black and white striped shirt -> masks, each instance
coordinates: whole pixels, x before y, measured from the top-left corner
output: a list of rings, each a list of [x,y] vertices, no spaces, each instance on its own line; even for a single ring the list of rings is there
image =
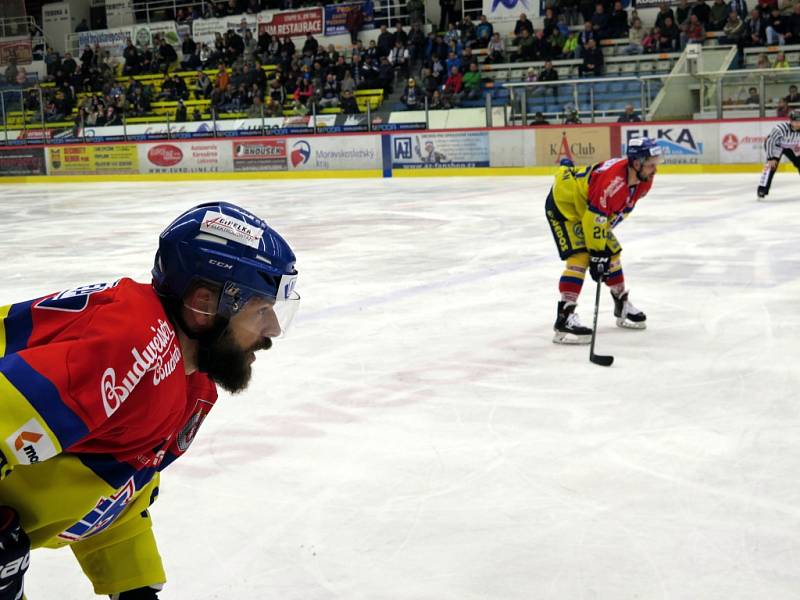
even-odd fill
[[[796,155],[800,155],[800,131],[794,131],[789,122],[782,122],[775,126],[765,140],[765,148],[767,156],[767,160],[779,159],[785,149],[792,150]]]

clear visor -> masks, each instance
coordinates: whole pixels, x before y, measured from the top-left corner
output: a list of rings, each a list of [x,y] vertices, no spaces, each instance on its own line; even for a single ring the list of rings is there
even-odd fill
[[[298,275],[284,275],[278,283],[275,297],[267,296],[256,290],[231,282],[226,283],[221,293],[217,312],[242,328],[264,337],[275,338],[285,336],[290,326],[299,305],[300,295],[293,289]]]
[[[198,301],[194,306],[184,303],[185,307],[198,314],[224,317],[237,327],[254,333],[262,337],[277,338],[286,336],[299,306],[300,296],[294,289],[297,275],[283,275],[277,288],[277,297],[267,296],[257,290],[231,282],[226,282],[216,302],[216,295],[210,297],[207,302]]]
[[[221,300],[218,314],[229,317],[230,324],[238,328],[252,332],[261,337],[278,338],[286,336],[299,306],[300,296],[296,291],[292,290],[288,298],[278,299],[257,294],[253,294],[239,306],[238,310],[228,316],[224,313]]]

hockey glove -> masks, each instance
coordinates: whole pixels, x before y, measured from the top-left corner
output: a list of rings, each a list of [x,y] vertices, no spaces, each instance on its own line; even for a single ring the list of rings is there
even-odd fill
[[[589,262],[589,267],[591,278],[595,281],[604,281],[608,278],[611,254],[609,251],[590,251]]]
[[[0,506],[0,600],[14,600],[22,597],[24,575],[28,567],[30,558],[30,540],[22,528],[16,510],[7,506]]]
[[[159,600],[157,594],[160,590],[160,586],[156,588],[148,586],[126,591],[116,594],[110,596],[111,600]]]

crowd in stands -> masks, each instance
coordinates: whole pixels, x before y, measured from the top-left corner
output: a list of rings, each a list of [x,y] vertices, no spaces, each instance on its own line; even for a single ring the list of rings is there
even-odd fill
[[[678,51],[690,43],[704,43],[708,32],[718,32],[719,41],[743,47],[800,43],[800,2],[795,0],[778,6],[779,0],[760,0],[749,10],[745,0],[681,1],[675,8],[663,3],[652,27],[645,27],[635,9],[626,9],[620,0],[549,0],[539,29],[522,13],[507,38],[496,31],[486,17],[458,19],[451,0],[441,0],[442,30],[425,33],[420,20],[424,14],[423,0],[412,0],[407,7],[413,23],[409,27],[397,21],[392,30],[383,24],[376,39],[364,44],[355,29],[353,45],[340,51],[330,45],[325,47],[309,33],[299,49],[291,39],[251,30],[244,20],[240,28],[217,33],[212,43],[199,43],[186,33],[178,50],[156,34],[152,46],[136,46],[130,39],[119,58],[97,46],[83,48],[77,61],[69,52],[62,57],[49,48],[45,57],[50,88],[44,91],[44,106],[37,105],[40,90],[30,91],[24,105],[51,123],[68,119],[91,124],[117,124],[122,116],[148,115],[154,102],[176,102],[175,120],[202,119],[211,114],[235,113],[250,116],[281,116],[289,106],[295,115],[336,107],[349,114],[360,111],[353,95],[358,89],[381,89],[387,95],[398,90],[402,104],[409,109],[442,109],[460,106],[467,101],[480,101],[482,92],[481,63],[542,62],[544,66],[528,70],[525,81],[559,81],[552,60],[579,59],[578,73],[589,78],[604,75],[605,63],[602,43],[608,39],[626,39],[620,51],[630,54]],[[295,0],[229,0],[188,9],[176,9],[175,18],[180,24],[194,19],[256,13],[268,8],[284,8]],[[791,66],[781,53],[771,65],[766,55],[759,58],[759,68],[784,68]],[[202,108],[187,109],[184,103],[190,99],[207,101]],[[158,76],[160,85],[134,78],[143,75]],[[6,77],[18,77],[18,72],[6,71]],[[191,78],[175,72],[192,72]]]

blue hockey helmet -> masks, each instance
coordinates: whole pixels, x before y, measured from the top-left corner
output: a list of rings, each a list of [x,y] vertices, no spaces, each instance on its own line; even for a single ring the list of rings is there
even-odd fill
[[[238,206],[225,202],[213,202],[199,205],[185,212],[172,222],[161,234],[152,272],[154,289],[163,297],[182,302],[185,294],[197,282],[211,284],[219,289],[220,295],[215,313],[229,320],[254,297],[263,298],[274,306],[282,332],[286,331],[297,307],[299,296],[294,289],[296,281],[295,255],[286,241],[264,221]]]
[[[633,138],[628,141],[627,149],[626,153],[629,163],[632,164],[634,160],[644,160],[650,157],[661,156],[661,149],[654,140],[647,137],[640,138]]]

